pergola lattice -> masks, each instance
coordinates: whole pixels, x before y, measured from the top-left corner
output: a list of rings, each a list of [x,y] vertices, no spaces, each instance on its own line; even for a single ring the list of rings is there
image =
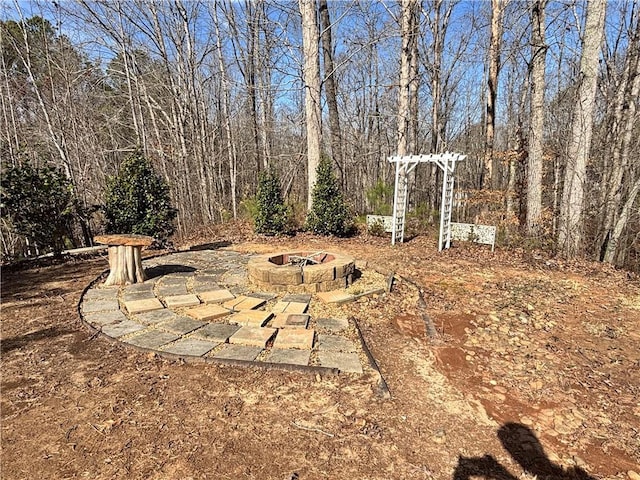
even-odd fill
[[[395,163],[396,169],[395,178],[392,239],[392,246],[397,242],[403,243],[404,239],[405,216],[407,207],[408,185],[408,175],[419,163],[436,163],[443,172],[439,243],[439,251],[450,247],[451,237],[451,217],[453,202],[454,174],[456,163],[465,159],[467,155],[448,153],[402,156],[392,156],[388,158],[388,162]]]

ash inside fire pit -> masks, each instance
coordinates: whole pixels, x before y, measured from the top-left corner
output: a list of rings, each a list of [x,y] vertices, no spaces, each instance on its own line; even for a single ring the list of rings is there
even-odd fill
[[[255,285],[272,291],[305,292],[311,293],[334,290],[348,287],[351,283],[353,273],[355,269],[355,260],[351,257],[337,253],[301,251],[262,255],[251,259],[248,264],[249,279]]]

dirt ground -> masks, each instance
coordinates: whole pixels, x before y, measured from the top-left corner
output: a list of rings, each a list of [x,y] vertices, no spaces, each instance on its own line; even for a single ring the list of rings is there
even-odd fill
[[[401,277],[392,293],[342,306],[342,315],[355,317],[390,389],[391,400],[377,395],[373,376],[330,376],[169,360],[94,336],[81,322],[76,308],[84,288],[108,266],[105,256],[72,260],[62,264],[2,272],[1,479],[125,478],[156,479],[468,479],[639,479],[640,450],[640,282],[626,273],[598,264],[562,262],[537,255],[464,244],[438,254],[435,239],[423,235],[394,248],[387,239],[362,235],[345,241],[302,235],[285,239],[258,239],[237,230],[213,231],[183,241],[189,245],[229,240],[229,248],[247,253],[284,249],[341,250],[382,271],[393,271]],[[420,307],[417,285],[422,291],[427,308]]]

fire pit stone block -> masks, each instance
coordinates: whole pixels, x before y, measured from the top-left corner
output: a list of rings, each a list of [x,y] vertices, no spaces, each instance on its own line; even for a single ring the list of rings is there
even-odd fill
[[[297,266],[280,266],[280,267],[272,269],[269,274],[269,283],[277,285],[298,285],[302,283],[303,278],[302,269]]]
[[[303,282],[306,284],[310,284],[323,282],[328,281],[332,281],[336,278],[335,275],[335,266],[331,264],[318,264],[314,265],[308,265],[304,267],[303,272]]]

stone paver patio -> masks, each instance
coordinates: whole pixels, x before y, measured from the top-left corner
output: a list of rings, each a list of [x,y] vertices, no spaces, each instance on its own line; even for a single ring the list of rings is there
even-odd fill
[[[186,358],[195,358],[230,363],[262,364],[266,366],[323,367],[341,372],[361,374],[366,358],[357,339],[357,331],[349,320],[341,318],[317,318],[309,314],[310,303],[344,298],[344,291],[328,292],[323,295],[275,293],[255,291],[248,281],[246,265],[251,256],[227,250],[205,250],[175,253],[146,260],[142,263],[148,277],[146,282],[119,287],[104,287],[102,278],[84,293],[79,310],[84,321],[107,336],[132,346]]]

